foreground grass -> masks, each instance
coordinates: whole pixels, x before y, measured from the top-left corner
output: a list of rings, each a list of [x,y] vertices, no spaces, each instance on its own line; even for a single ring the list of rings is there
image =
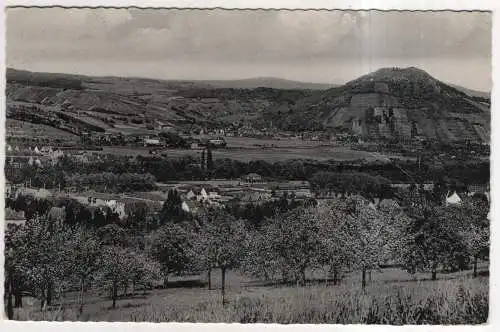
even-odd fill
[[[33,308],[16,312],[16,319],[25,320],[69,320],[163,322],[227,322],[250,323],[314,323],[349,324],[353,323],[374,324],[479,324],[487,322],[488,312],[488,277],[473,278],[461,277],[457,279],[432,281],[384,282],[375,282],[368,286],[365,293],[351,284],[337,286],[315,285],[303,287],[250,287],[229,293],[228,303],[222,307],[219,291],[200,289],[177,289],[157,290],[146,296],[120,300],[118,309],[110,309],[111,301],[97,298],[91,300],[82,316],[78,317],[76,304],[66,300],[64,305],[55,306],[49,311],[42,312]]]

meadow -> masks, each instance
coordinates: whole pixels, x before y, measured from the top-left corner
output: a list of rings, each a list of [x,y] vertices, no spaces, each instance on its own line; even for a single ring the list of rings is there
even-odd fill
[[[268,148],[254,147],[232,147],[214,150],[212,152],[215,159],[224,159],[226,158],[246,162],[254,160],[262,160],[270,162],[277,162],[286,160],[301,159],[307,159],[323,161],[328,160],[355,160],[359,159],[374,160],[386,160],[385,156],[375,153],[353,150],[343,147],[323,147],[325,146]],[[103,147],[102,153],[123,156],[149,155],[151,148],[143,147]],[[162,149],[160,153],[165,153],[171,157],[191,156],[200,158],[203,150],[183,149]]]
[[[70,141],[75,142],[79,140],[78,136],[75,135],[66,131],[60,130],[56,128],[42,124],[34,124],[29,122],[16,120],[12,119],[6,119],[6,131],[9,137],[21,137],[42,138],[40,139],[46,138],[51,139],[55,137],[62,139],[65,141]]]
[[[484,324],[488,317],[488,277],[471,278],[470,271],[450,274],[440,274],[437,281],[428,280],[424,274],[411,275],[396,268],[371,272],[374,277],[363,292],[359,285],[359,273],[349,274],[341,285],[326,284],[318,279],[300,287],[293,285],[266,285],[261,281],[251,280],[235,272],[229,273],[227,281],[228,298],[224,306],[221,302],[219,273],[212,273],[212,290],[208,290],[203,283],[198,284],[192,279],[194,287],[178,287],[179,280],[172,278],[170,288],[147,291],[121,297],[115,310],[111,308],[111,301],[103,295],[95,294],[87,299],[87,305],[82,315],[78,314],[78,298],[69,294],[62,301],[42,312],[34,301],[15,312],[15,320],[52,320],[166,322],[202,322],[275,323],[288,324],[308,322],[313,323],[348,324],[352,323],[401,325],[406,324]]]

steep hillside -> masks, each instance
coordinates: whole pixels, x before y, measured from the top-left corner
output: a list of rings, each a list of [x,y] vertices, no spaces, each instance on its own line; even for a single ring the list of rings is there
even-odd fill
[[[420,69],[412,67],[404,69],[394,68],[384,68],[349,82],[343,86],[316,93],[316,94],[298,101],[291,107],[281,107],[265,114],[265,118],[286,129],[296,127],[304,129],[327,128],[352,132],[369,140],[390,139],[407,139],[418,137],[445,142],[467,140],[483,142],[489,140],[490,126],[489,99],[471,96],[439,81]]]
[[[137,127],[147,127],[147,123],[156,120],[175,126],[218,126],[235,121],[259,118],[264,111],[275,105],[288,104],[312,94],[312,90],[273,89],[264,87],[251,89],[229,88],[215,88],[207,81],[167,81],[137,78],[103,77],[90,77],[78,75],[39,73],[9,69],[7,73],[7,83],[6,92],[8,110],[15,111],[13,104],[19,109],[23,107],[20,103],[37,106],[26,111],[39,110],[51,112],[55,110],[71,114],[75,117],[93,124],[100,122],[99,126],[104,130],[116,131],[113,127],[121,128],[130,125]],[[234,86],[233,81],[228,81],[224,86]]]
[[[264,78],[238,81],[254,88],[236,88],[236,81],[165,81],[152,79],[109,77],[92,77],[77,75],[34,73],[9,69],[7,73],[7,116],[25,121],[36,120],[49,125],[53,123],[75,129],[74,133],[84,130],[117,132],[152,130],[155,119],[176,128],[187,127],[226,127],[228,123],[240,122],[251,123],[259,128],[273,126],[286,130],[328,130],[353,133],[372,141],[409,139],[419,137],[444,142],[467,140],[478,142],[488,142],[490,134],[490,99],[468,94],[466,89],[460,89],[437,80],[424,71],[411,67],[407,68],[384,68],[358,78],[344,85],[324,90],[306,89],[279,89],[267,87],[255,87],[255,85],[271,85],[292,86],[303,83]]]

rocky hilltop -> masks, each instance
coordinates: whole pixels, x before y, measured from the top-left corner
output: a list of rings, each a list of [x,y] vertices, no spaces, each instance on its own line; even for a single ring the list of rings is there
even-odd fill
[[[282,107],[265,115],[286,128],[301,126],[342,130],[357,134],[369,140],[388,139],[409,139],[419,137],[426,139],[447,142],[466,140],[485,142],[489,141],[490,129],[490,102],[488,98],[469,95],[434,78],[424,71],[413,67],[408,68],[384,68],[358,78],[342,86],[326,90],[298,101],[291,107]],[[283,117],[284,112],[287,116]]]

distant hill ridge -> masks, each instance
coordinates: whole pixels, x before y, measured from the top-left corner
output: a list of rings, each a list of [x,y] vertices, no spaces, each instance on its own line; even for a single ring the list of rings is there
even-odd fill
[[[82,120],[101,126],[102,130],[120,131],[116,126],[102,123],[112,114],[160,120],[173,126],[225,126],[229,123],[243,121],[265,128],[271,125],[286,130],[330,130],[354,133],[368,140],[393,139],[409,139],[416,136],[444,142],[450,142],[464,139],[479,142],[488,142],[490,134],[490,100],[467,89],[441,82],[417,67],[380,69],[338,86],[299,82],[266,77],[227,81],[160,80],[136,78],[104,77],[92,77],[80,75],[37,73],[8,69],[6,91],[8,106],[14,102],[21,102],[71,113],[87,112],[84,117],[78,115]],[[128,126],[137,124],[135,120],[123,124]]]

